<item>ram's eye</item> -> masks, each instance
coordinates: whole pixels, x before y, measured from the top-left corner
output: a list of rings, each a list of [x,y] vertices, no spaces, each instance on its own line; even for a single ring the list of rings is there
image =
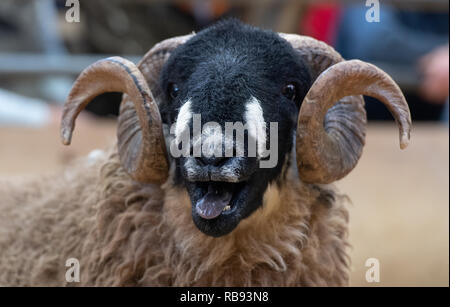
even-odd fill
[[[294,84],[288,84],[283,88],[282,93],[283,95],[290,100],[294,100],[296,96],[296,88]]]
[[[180,91],[178,86],[176,85],[178,84],[173,83],[171,85],[170,83],[169,89],[169,93],[172,99],[176,98],[178,96],[179,92]]]

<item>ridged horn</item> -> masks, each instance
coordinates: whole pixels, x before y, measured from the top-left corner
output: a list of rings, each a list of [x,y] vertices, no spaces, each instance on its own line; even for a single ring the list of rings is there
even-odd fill
[[[120,57],[111,57],[96,62],[85,69],[76,80],[64,106],[61,125],[61,139],[66,146],[70,144],[76,118],[92,99],[103,93],[110,92],[123,92],[132,102],[139,124],[124,131],[118,131],[119,143],[123,144],[119,148],[119,154],[121,162],[124,168],[135,180],[143,182],[162,183],[168,178],[168,162],[159,110],[145,79],[139,69],[131,62]],[[132,137],[139,132],[140,137]]]
[[[313,182],[328,183],[340,179],[349,173],[357,164],[362,148],[360,148],[361,140],[344,126],[338,124],[332,125],[333,122],[338,123],[342,120],[350,121],[347,126],[352,124],[353,118],[345,116],[348,114],[334,112],[326,116],[329,109],[341,98],[354,95],[364,95],[376,98],[382,102],[389,110],[395,119],[399,127],[400,139],[400,148],[404,149],[408,144],[410,136],[411,122],[409,109],[405,99],[399,87],[387,74],[374,65],[357,60],[351,60],[338,63],[330,67],[319,76],[311,87],[302,104],[298,120],[296,147],[299,173],[302,179],[307,182]]]
[[[163,94],[159,86],[159,78],[162,67],[174,50],[193,36],[194,33],[165,40],[153,46],[136,66],[131,62],[119,57],[110,58],[96,62],[84,70],[75,82],[64,107],[61,128],[61,136],[64,144],[70,144],[76,117],[94,97],[106,92],[124,92],[120,108],[120,112],[118,120],[118,149],[121,162],[124,168],[135,180],[146,183],[155,183],[160,184],[167,180],[169,165],[158,102],[163,101]]]
[[[346,61],[331,47],[324,43],[311,38],[293,34],[279,34],[289,42],[310,67],[312,77],[314,81],[302,104],[299,114],[297,130],[296,148],[297,164],[300,178],[305,182],[312,183],[329,183],[342,178],[350,172],[356,165],[361,155],[365,140],[366,117],[362,95],[372,96],[383,102],[388,108],[399,125],[400,131],[400,148],[405,148],[408,144],[411,126],[411,119],[409,109],[401,90],[387,74],[373,65],[356,60]]]

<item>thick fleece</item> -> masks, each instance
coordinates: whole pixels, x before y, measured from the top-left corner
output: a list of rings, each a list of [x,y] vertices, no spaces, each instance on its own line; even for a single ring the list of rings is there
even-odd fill
[[[264,205],[229,234],[218,238],[209,237],[198,230],[192,221],[190,200],[185,190],[176,187],[169,181],[162,186],[146,185],[133,181],[122,168],[114,149],[95,160],[82,160],[70,166],[61,174],[56,174],[42,178],[11,183],[0,181],[0,286],[92,285],[117,286],[304,286],[347,285],[349,272],[347,233],[348,213],[344,206],[345,197],[339,196],[331,186],[306,185],[300,182],[291,167],[282,186],[270,185],[264,196]],[[67,283],[65,279],[67,258],[78,258],[81,269],[81,283]]]

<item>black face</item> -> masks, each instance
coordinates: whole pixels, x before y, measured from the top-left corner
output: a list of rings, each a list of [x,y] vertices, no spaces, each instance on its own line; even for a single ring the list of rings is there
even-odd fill
[[[193,221],[198,228],[207,235],[220,236],[227,234],[235,228],[241,220],[251,215],[262,203],[264,193],[269,183],[273,182],[281,176],[281,170],[292,149],[299,107],[310,85],[310,79],[307,67],[289,44],[275,33],[258,29],[244,25],[234,20],[229,20],[218,24],[203,31],[175,50],[163,68],[160,85],[166,94],[166,100],[160,107],[164,123],[171,125],[191,114],[201,114],[201,125],[210,122],[216,122],[225,130],[225,123],[243,123],[264,121],[266,125],[264,130],[267,148],[278,145],[277,160],[273,167],[262,168],[260,162],[271,158],[251,155],[247,147],[253,135],[245,130],[243,155],[230,157],[208,156],[202,152],[200,156],[175,158],[176,168],[175,184],[185,186],[191,198]],[[278,133],[271,136],[269,127],[271,122],[278,123]],[[193,136],[192,128],[193,120],[187,123]],[[251,101],[256,108],[248,109]]]

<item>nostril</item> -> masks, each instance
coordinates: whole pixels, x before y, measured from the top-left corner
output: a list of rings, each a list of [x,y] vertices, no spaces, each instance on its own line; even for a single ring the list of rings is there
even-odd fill
[[[229,158],[225,157],[217,157],[211,156],[213,157],[209,157],[201,156],[203,157],[196,158],[199,163],[203,165],[216,166],[216,167],[221,165]]]

